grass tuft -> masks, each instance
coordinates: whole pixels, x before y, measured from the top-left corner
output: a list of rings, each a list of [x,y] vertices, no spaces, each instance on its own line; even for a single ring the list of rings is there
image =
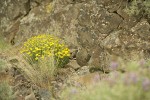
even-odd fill
[[[12,95],[12,91],[10,87],[7,82],[3,82],[1,83],[0,84],[0,100],[13,100],[14,96]]]
[[[7,43],[6,42],[4,39],[5,38],[0,35],[0,52],[4,52],[4,51],[9,49],[10,47],[11,46]]]

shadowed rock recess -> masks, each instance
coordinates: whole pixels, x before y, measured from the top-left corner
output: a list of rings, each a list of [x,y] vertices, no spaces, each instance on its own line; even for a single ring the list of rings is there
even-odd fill
[[[69,46],[70,49],[78,49],[76,56],[77,62],[80,66],[84,66],[88,65],[90,68],[94,68],[106,71],[108,70],[108,65],[110,61],[119,59],[128,60],[134,60],[143,58],[148,59],[150,56],[150,25],[148,21],[150,19],[138,18],[134,16],[129,16],[124,10],[127,4],[127,0],[1,0],[0,5],[0,18],[1,22],[0,27],[1,32],[8,42],[9,42],[13,45],[20,45],[29,38],[38,34],[44,33],[48,33],[56,35],[64,39]]]

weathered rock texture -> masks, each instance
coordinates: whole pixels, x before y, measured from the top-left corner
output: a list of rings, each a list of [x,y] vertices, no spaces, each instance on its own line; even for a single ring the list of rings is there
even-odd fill
[[[147,19],[138,18],[129,16],[124,10],[125,6],[126,6],[127,0],[1,0],[0,5],[0,18],[1,22],[0,27],[1,33],[5,36],[8,41],[15,45],[20,45],[24,41],[30,37],[39,34],[43,33],[47,33],[54,34],[64,39],[71,49],[78,49],[77,57],[77,61],[80,66],[88,65],[92,68],[99,68],[103,70],[108,70],[108,63],[112,60],[116,60],[119,58],[126,60],[135,59],[146,58],[144,59],[150,58],[150,25]]]

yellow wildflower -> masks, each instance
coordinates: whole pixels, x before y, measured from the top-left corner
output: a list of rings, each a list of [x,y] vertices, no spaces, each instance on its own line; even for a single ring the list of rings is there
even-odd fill
[[[66,61],[66,59],[69,59],[70,53],[70,51],[60,39],[52,35],[46,34],[42,34],[34,37],[32,37],[25,42],[21,51],[21,53],[27,54],[28,55],[32,57],[32,59],[38,61],[40,56],[42,58],[43,58],[51,56],[54,56],[55,58],[56,61],[57,59],[58,63],[57,65],[59,66],[63,66],[61,62],[63,62],[63,60]]]

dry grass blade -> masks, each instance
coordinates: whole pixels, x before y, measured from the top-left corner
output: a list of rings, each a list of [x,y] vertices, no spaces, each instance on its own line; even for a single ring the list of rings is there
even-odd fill
[[[40,61],[36,64],[29,64],[25,59],[24,61],[23,57],[19,57],[20,59],[19,63],[20,61],[20,63],[18,67],[20,69],[21,69],[25,76],[30,79],[33,83],[43,88],[45,88],[50,89],[51,85],[51,82],[54,76],[54,75],[56,68],[54,62],[54,58],[53,56],[51,57],[46,58],[39,60]]]

